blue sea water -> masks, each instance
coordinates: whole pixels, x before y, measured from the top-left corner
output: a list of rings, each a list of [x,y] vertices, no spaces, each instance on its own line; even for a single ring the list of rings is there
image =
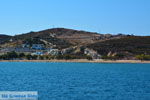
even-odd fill
[[[39,96],[39,100],[150,100],[150,64],[124,64],[106,63],[108,64],[102,63],[48,63],[44,62],[40,63],[28,62],[0,62],[0,91],[38,91]]]

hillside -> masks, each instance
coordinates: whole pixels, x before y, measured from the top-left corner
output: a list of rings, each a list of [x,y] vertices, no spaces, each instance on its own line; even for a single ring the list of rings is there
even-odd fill
[[[32,32],[24,34],[18,35],[13,37],[14,40],[22,40],[30,38],[39,37],[43,39],[50,40],[53,38],[53,39],[57,39],[66,41],[70,43],[70,44],[77,45],[83,45],[98,42],[96,41],[102,40],[114,38],[124,36],[122,35],[115,35],[107,34],[103,35],[105,34],[100,34],[93,32],[80,31],[71,29],[59,28],[52,28],[54,29],[49,29],[37,32]]]
[[[105,34],[100,34],[93,32],[80,31],[71,29],[59,28],[52,28],[54,29],[49,29],[37,32],[31,32],[14,36],[11,37],[7,36],[7,38],[3,36],[1,40],[0,40],[4,45],[6,42],[8,47],[10,45],[8,44],[13,44],[15,47],[15,43],[16,45],[20,45],[22,44],[27,40],[37,38],[35,39],[40,39],[37,41],[41,41],[41,40],[45,42],[46,46],[47,47],[48,47],[51,45],[49,44],[53,45],[57,46],[55,47],[60,49],[64,48],[68,48],[66,47],[81,45],[79,46],[87,45],[98,42],[98,41],[102,41],[104,40],[117,38],[124,37],[124,35],[115,35],[107,34],[103,35]],[[11,42],[7,41],[11,39],[12,40]]]
[[[129,55],[132,56],[140,54],[145,54],[150,55],[150,36],[142,36],[144,37],[136,36],[130,36],[123,38],[119,39],[107,40],[102,42],[98,42],[93,44],[91,44],[86,47],[91,48],[95,50],[99,52],[98,53],[102,55],[106,55],[121,53],[125,55]]]
[[[99,58],[103,56],[111,57],[115,57],[117,55],[119,58],[124,59],[135,59],[135,56],[141,54],[150,55],[150,36],[135,36],[119,34],[118,35],[106,34],[98,34],[100,33],[82,31],[70,29],[60,28],[52,28],[54,29],[49,29],[37,32],[31,32],[14,36],[2,35],[0,35],[0,51],[1,53],[15,51],[19,53],[21,52],[25,53],[31,53],[29,54],[35,53],[40,50],[41,54],[46,54],[50,53],[53,55],[55,52],[55,55],[61,54],[64,55],[64,54],[78,56],[83,56],[87,55],[88,56],[92,56],[92,58]],[[50,49],[54,49],[54,51],[50,52],[49,53]]]
[[[0,44],[2,44],[9,41],[11,37],[12,36],[4,35],[0,35]]]
[[[84,44],[93,43],[96,39],[97,38],[101,36],[100,34],[90,32],[80,31],[70,29],[60,28],[52,28],[54,29],[49,29],[37,32],[32,32],[24,34],[18,35],[13,37],[14,40],[19,40],[26,39],[30,38],[39,37],[43,39],[49,40],[53,39],[52,40],[58,39],[59,40],[64,40],[70,43],[75,45],[83,43],[81,44]],[[51,40],[50,42],[52,42]]]

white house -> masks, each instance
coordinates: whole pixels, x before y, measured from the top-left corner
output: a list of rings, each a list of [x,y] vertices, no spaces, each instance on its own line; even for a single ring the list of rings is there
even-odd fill
[[[31,46],[28,44],[22,44],[22,47],[25,48],[29,48]]]
[[[44,44],[33,44],[32,47],[32,49],[40,50],[44,49]]]
[[[43,55],[45,53],[41,52],[36,52],[34,53],[30,54],[32,55]]]

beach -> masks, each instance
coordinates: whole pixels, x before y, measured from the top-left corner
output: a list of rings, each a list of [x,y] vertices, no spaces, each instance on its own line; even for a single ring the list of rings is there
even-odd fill
[[[89,63],[150,63],[150,61],[146,61],[136,60],[107,60],[97,59],[93,60],[81,59],[74,59],[72,60],[0,60],[0,62],[74,62]]]

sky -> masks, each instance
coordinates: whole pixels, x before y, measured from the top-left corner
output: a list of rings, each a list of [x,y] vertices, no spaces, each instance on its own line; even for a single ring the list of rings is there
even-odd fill
[[[32,31],[38,31],[51,28],[58,28],[56,27],[83,30],[94,32],[103,33],[103,34],[108,33],[114,34],[121,33],[125,34],[144,35],[150,35],[150,0],[0,0],[0,34],[4,34],[13,35],[25,33]]]

